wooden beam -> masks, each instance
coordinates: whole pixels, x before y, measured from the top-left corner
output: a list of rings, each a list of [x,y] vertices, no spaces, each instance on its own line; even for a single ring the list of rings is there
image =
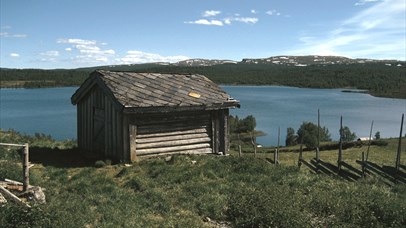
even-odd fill
[[[31,206],[27,204],[20,199],[12,193],[6,189],[4,187],[0,186],[0,193],[1,193],[6,196],[13,201],[28,207],[29,208],[31,208]]]
[[[129,135],[130,153],[130,160],[132,161],[136,161],[136,146],[137,130],[137,126],[135,125],[130,124],[129,127]]]
[[[139,149],[137,151],[137,155],[152,154],[162,153],[169,152],[183,151],[200,149],[209,148],[210,148],[210,144],[208,143],[202,143],[198,144],[186,145],[169,147],[157,148]]]

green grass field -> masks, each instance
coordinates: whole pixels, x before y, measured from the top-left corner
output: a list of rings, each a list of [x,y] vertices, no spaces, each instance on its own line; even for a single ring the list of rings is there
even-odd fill
[[[256,157],[251,152],[245,151],[240,158],[237,152],[232,152],[230,156],[174,156],[169,159],[162,158],[145,160],[128,166],[121,164],[105,165],[99,168],[94,167],[97,159],[85,156],[73,146],[71,142],[56,142],[48,139],[47,143],[39,141],[47,139],[25,137],[25,141],[32,140],[31,160],[35,165],[31,170],[31,184],[40,186],[46,189],[47,204],[35,206],[30,210],[13,205],[0,206],[0,227],[7,227],[217,227],[221,224],[233,227],[406,227],[406,184],[393,184],[391,175],[385,173],[386,168],[394,165],[397,143],[396,139],[387,139],[388,146],[371,146],[369,161],[381,168],[380,172],[371,171],[366,178],[349,178],[339,175],[329,175],[322,170],[318,173],[305,165],[298,169],[297,164],[299,154],[295,152],[280,152],[280,165],[275,166],[268,161],[274,157],[268,148],[259,150]],[[349,165],[345,169],[357,174],[352,168],[361,171],[360,164],[355,161],[362,159],[360,153],[367,150],[365,146],[359,148],[352,148],[343,151],[343,160]],[[19,180],[20,166],[0,165],[0,178],[14,178]],[[324,167],[337,166],[337,150],[320,152]],[[19,135],[1,132],[0,139],[16,142],[24,139]],[[315,152],[303,152],[303,159],[310,164]],[[2,148],[3,155],[13,152]],[[6,162],[1,157],[3,164],[12,164],[11,160]],[[402,165],[406,162],[403,151]],[[403,165],[402,174],[406,172]]]

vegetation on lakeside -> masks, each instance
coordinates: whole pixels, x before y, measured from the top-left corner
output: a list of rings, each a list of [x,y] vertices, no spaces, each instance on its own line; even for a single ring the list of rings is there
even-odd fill
[[[31,140],[39,146],[31,146],[31,160],[35,165],[31,170],[31,184],[40,186],[46,189],[47,204],[35,205],[31,210],[10,203],[0,207],[0,227],[7,227],[154,227],[166,226],[183,227],[213,227],[213,223],[241,227],[396,227],[406,227],[406,186],[402,184],[388,184],[382,177],[370,175],[357,181],[348,181],[338,177],[332,177],[322,174],[313,174],[304,166],[299,170],[297,166],[298,153],[280,153],[280,166],[274,166],[266,160],[272,157],[271,148],[260,148],[255,159],[251,150],[245,150],[241,158],[235,151],[229,156],[208,155],[204,156],[173,156],[169,159],[149,159],[127,166],[120,164],[109,165],[105,162],[97,168],[95,160],[85,156],[70,142],[62,142],[50,141],[48,137],[36,137],[24,136],[6,131],[0,131],[1,142],[23,142]],[[389,139],[386,146],[370,146],[370,160],[381,165],[393,166],[393,161],[397,146],[397,140]],[[355,168],[361,151],[365,151],[365,147],[356,147],[343,150],[343,159]],[[332,164],[337,160],[337,150],[321,151],[321,159]],[[5,173],[6,167],[0,165],[0,179],[10,178],[11,172]],[[303,153],[304,159],[309,161],[314,155],[314,151]],[[21,169],[15,169],[15,176],[21,175]],[[404,155],[400,164],[405,164],[406,160]],[[13,153],[13,149],[6,152]]]
[[[311,65],[303,67],[268,64],[248,64],[241,63],[237,64],[225,64],[210,66],[183,66],[148,64],[143,64],[112,66],[106,66],[68,70],[47,70],[25,69],[1,69],[1,74],[0,83],[1,87],[26,87],[30,88],[43,87],[66,86],[79,86],[94,69],[101,69],[119,71],[150,72],[171,73],[195,73],[205,75],[216,83],[232,85],[280,85],[297,87],[316,88],[354,88],[366,90],[372,95],[386,97],[406,98],[406,72],[404,66],[387,66],[382,63],[347,64],[323,65]]]

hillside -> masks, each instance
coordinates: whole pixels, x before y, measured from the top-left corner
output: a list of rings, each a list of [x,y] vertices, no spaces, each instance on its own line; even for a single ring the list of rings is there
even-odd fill
[[[391,167],[397,140],[386,140],[387,146],[371,146],[369,171],[366,178],[353,179],[346,176],[336,176],[321,169],[319,174],[315,173],[304,164],[299,171],[297,167],[298,154],[289,152],[280,154],[281,165],[276,166],[267,161],[272,158],[272,153],[266,150],[259,151],[257,158],[246,150],[241,157],[234,153],[230,156],[175,156],[164,159],[151,159],[128,165],[98,161],[93,157],[86,157],[69,142],[56,142],[46,137],[38,136],[34,138],[8,132],[0,132],[0,138],[5,142],[30,142],[31,162],[35,164],[31,171],[31,184],[45,188],[47,203],[29,209],[11,204],[0,206],[0,227],[159,227],[163,226],[176,227],[351,227],[404,227],[406,223],[406,186],[402,184],[394,185],[385,167]],[[0,178],[12,178],[18,180],[21,174],[21,167],[5,160],[13,151],[0,149]],[[343,156],[346,172],[359,170],[359,165],[356,161],[364,148],[351,148],[344,150]],[[321,158],[324,163],[334,167],[337,151],[321,151]],[[304,157],[305,161],[310,162],[314,152],[305,152]],[[401,172],[404,176],[406,158],[403,158]]]
[[[405,61],[387,60],[351,59],[345,57],[323,56],[278,56],[263,59],[245,59],[241,61],[192,59],[172,64],[168,63],[160,63],[138,64],[105,66],[67,70],[60,69],[56,70],[21,69],[1,69],[1,87],[29,87],[27,88],[62,86],[79,86],[85,79],[89,73],[96,69],[103,69],[117,71],[123,71],[173,73],[194,73],[206,75],[215,82],[221,84],[246,85],[277,85],[312,88],[355,88],[369,91],[374,96],[406,98],[406,65]]]

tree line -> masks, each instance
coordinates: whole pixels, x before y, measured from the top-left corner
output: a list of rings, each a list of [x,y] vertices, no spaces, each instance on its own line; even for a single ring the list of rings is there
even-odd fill
[[[311,65],[303,67],[269,64],[249,64],[239,63],[237,64],[225,64],[209,66],[182,66],[150,64],[123,65],[114,67],[106,66],[65,70],[12,69],[1,69],[1,86],[5,87],[10,81],[21,82],[18,86],[27,87],[77,86],[81,84],[93,70],[98,69],[121,71],[167,73],[186,73],[201,74],[206,76],[218,84],[245,85],[278,85],[313,88],[355,88],[369,91],[371,95],[386,97],[406,98],[406,71],[404,66],[387,66],[383,63],[379,63],[320,65]]]

